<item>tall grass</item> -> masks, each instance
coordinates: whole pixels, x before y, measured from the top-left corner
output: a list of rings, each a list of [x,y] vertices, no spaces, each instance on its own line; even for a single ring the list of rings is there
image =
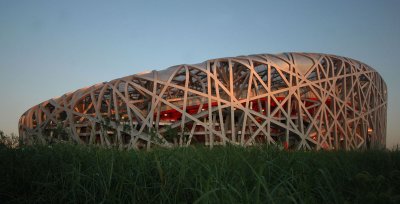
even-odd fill
[[[149,152],[123,151],[65,144],[49,146],[35,146],[15,148],[0,147],[0,202],[21,203],[29,202],[40,203],[114,203],[236,203],[400,203],[400,151],[363,151],[343,152],[339,151],[325,152],[292,152],[282,151],[266,146],[249,148],[231,147],[218,147],[211,149],[196,147],[169,149],[155,149]]]

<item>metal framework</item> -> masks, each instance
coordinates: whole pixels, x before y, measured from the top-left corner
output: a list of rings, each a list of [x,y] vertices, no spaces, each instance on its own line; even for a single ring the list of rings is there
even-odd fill
[[[352,149],[381,148],[385,146],[386,132],[387,88],[381,76],[372,68],[356,60],[333,55],[309,53],[284,53],[276,55],[266,54],[213,59],[199,64],[174,66],[161,71],[154,71],[128,76],[77,90],[49,100],[34,106],[22,115],[19,122],[19,133],[25,142],[30,143],[37,141],[45,143],[51,141],[70,140],[83,144],[95,144],[137,149],[159,146],[187,146],[193,144],[200,144],[210,146],[231,144],[245,146],[254,145],[262,143],[279,144],[288,149]]]

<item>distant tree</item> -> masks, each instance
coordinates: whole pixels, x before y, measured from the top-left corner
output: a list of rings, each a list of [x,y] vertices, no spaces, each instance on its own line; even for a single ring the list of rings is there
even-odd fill
[[[53,133],[54,135],[53,137],[59,140],[68,140],[68,134],[62,123],[60,123],[62,122],[58,123],[56,129],[55,128]]]
[[[171,128],[173,127],[169,126],[165,128],[167,129],[166,130],[164,134],[164,137],[167,141],[171,141],[175,144],[174,145],[176,144],[178,139],[179,139],[179,135],[177,129],[175,128]]]
[[[7,136],[4,132],[0,130],[0,146],[2,146],[10,148],[15,148],[19,146],[20,145],[20,141],[18,136],[13,133],[9,136]]]

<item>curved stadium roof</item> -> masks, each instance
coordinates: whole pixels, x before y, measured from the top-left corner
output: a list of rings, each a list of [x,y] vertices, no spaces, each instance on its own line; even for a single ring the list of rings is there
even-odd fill
[[[78,143],[139,149],[155,146],[185,146],[198,143],[209,146],[231,144],[246,146],[263,143],[280,144],[289,149],[345,149],[376,148],[385,147],[387,94],[385,82],[375,70],[362,62],[348,58],[332,55],[313,53],[284,53],[275,55],[264,54],[213,59],[199,64],[174,66],[160,71],[152,71],[129,76],[83,88],[46,101],[33,107],[22,115],[19,124],[20,135],[27,143],[38,142],[44,143],[53,141],[70,140]]]

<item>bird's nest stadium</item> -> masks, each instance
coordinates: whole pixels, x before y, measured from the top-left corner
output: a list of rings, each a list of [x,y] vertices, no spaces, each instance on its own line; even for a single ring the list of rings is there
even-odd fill
[[[170,147],[196,145],[214,146],[230,144],[244,146],[252,146],[266,143],[280,145],[287,149],[348,149],[385,148],[386,134],[387,88],[383,79],[373,68],[359,61],[334,55],[311,53],[283,53],[274,55],[264,54],[213,59],[199,64],[185,64],[171,67],[164,70],[137,74],[83,88],[43,102],[31,108],[22,115],[19,122],[19,133],[25,143],[71,141],[81,144],[89,144],[127,149],[141,149],[157,146]]]

